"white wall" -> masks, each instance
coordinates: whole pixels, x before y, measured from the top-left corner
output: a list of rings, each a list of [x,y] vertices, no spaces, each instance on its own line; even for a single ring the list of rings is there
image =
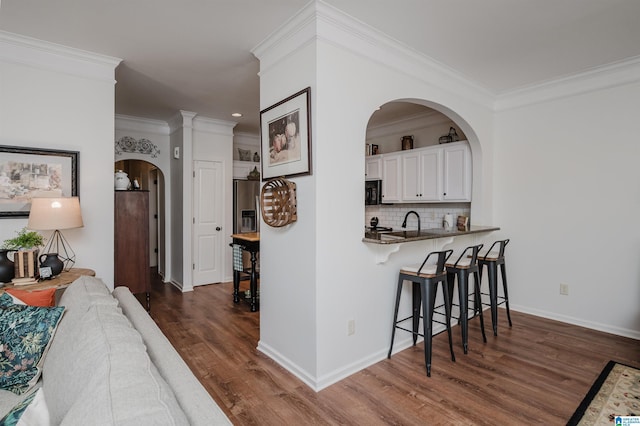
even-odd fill
[[[578,92],[559,98],[507,109],[497,114],[496,153],[494,168],[495,190],[495,221],[512,241],[508,247],[509,287],[513,308],[535,314],[635,338],[640,338],[640,265],[640,233],[637,222],[640,209],[640,166],[640,147],[638,143],[640,108],[640,68],[635,66],[635,82],[620,84],[621,80],[603,76],[600,89],[583,83]],[[569,296],[560,296],[559,283],[569,284]],[[568,84],[554,88],[560,94]],[[542,87],[531,95],[544,93]]]
[[[118,63],[118,59],[62,47],[0,31],[0,144],[18,146],[79,151],[79,194],[85,228],[64,231],[65,236],[76,253],[76,267],[92,268],[109,286],[113,286],[113,219],[114,97],[114,70]],[[25,219],[0,219],[0,241],[14,236],[15,231],[27,225]]]
[[[317,390],[387,356],[390,337],[394,290],[400,264],[421,260],[428,250],[451,242],[446,240],[406,244],[383,265],[377,264],[381,247],[363,243],[364,143],[368,121],[377,106],[393,100],[408,100],[438,109],[460,125],[470,142],[474,158],[474,199],[484,199],[472,213],[478,224],[490,216],[491,192],[484,182],[491,165],[492,119],[488,98],[474,88],[464,84],[453,75],[414,57],[400,45],[373,42],[383,36],[358,24],[320,2],[309,6],[295,19],[254,50],[261,67],[261,110],[307,86],[311,86],[313,175],[291,179],[297,183],[298,222],[284,228],[261,227],[261,332],[259,348]],[[347,336],[347,322],[352,319],[356,322],[356,335]],[[409,336],[399,337],[397,348],[408,344]],[[469,96],[460,96],[459,90],[468,90]]]

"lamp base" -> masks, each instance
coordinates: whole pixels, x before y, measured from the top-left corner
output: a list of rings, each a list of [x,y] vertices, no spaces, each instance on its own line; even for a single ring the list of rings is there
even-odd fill
[[[55,230],[49,239],[42,252],[43,254],[54,253],[58,253],[58,256],[64,264],[63,271],[69,271],[74,266],[76,258],[75,252],[71,248],[68,242],[59,230]]]

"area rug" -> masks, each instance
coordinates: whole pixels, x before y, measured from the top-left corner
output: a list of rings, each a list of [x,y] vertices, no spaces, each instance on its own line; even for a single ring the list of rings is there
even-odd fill
[[[624,416],[640,416],[640,369],[610,361],[595,382],[572,417],[567,424],[568,426],[579,425],[618,425],[616,418]]]

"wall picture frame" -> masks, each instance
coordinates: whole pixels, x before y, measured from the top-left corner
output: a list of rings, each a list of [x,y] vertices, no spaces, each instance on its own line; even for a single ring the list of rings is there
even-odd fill
[[[78,164],[79,152],[73,151],[57,150],[0,145],[0,218],[28,217],[30,212],[32,198],[41,197],[69,197],[78,195]]]
[[[262,181],[277,177],[291,177],[311,174],[311,120],[310,101],[311,89],[308,87],[261,111],[260,115],[262,166]]]

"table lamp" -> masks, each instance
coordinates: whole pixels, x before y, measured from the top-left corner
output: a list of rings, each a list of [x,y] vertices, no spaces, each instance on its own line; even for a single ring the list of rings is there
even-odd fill
[[[64,264],[64,271],[69,271],[75,263],[75,254],[69,244],[60,231],[60,230],[78,228],[84,226],[78,197],[66,197],[62,198],[32,198],[31,203],[31,208],[28,221],[27,228],[33,230],[52,230],[54,231],[44,248],[42,253],[58,253],[58,256]]]

